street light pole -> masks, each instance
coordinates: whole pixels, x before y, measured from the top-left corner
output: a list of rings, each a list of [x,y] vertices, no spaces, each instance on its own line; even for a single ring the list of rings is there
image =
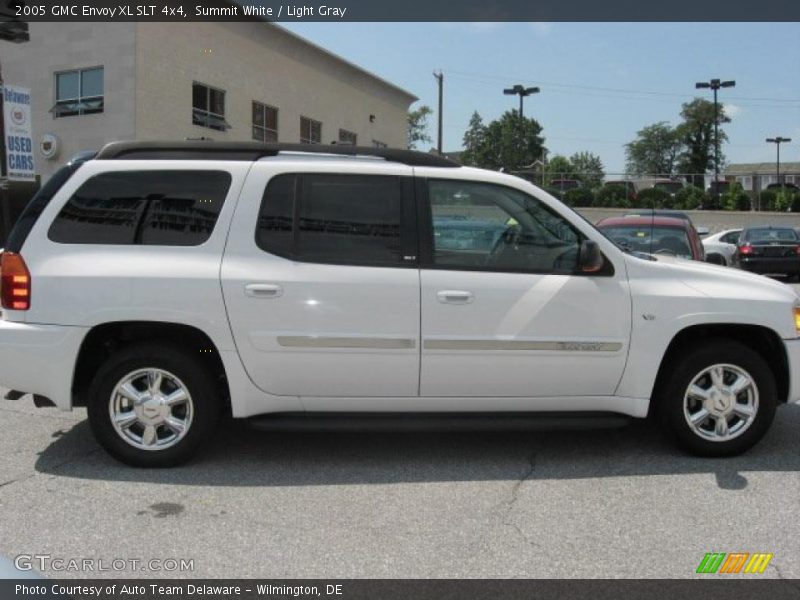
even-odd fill
[[[536,87],[526,87],[518,83],[511,88],[507,88],[502,91],[506,95],[519,95],[519,112],[520,122],[523,118],[523,98],[540,92],[540,88]]]
[[[781,182],[780,179],[780,143],[790,143],[792,139],[779,136],[777,136],[773,138],[767,138],[766,142],[776,144],[776,150],[777,154],[776,161],[776,172],[777,182],[779,186]]]
[[[712,79],[708,82],[699,82],[695,84],[696,89],[712,89],[714,101],[714,142],[715,146],[714,165],[715,208],[719,209],[719,140],[718,127],[719,121],[718,98],[718,90],[721,88],[735,87],[735,81],[731,80],[727,81],[722,81],[719,79]]]
[[[433,73],[433,75],[437,81],[438,85],[438,125],[437,150],[439,155],[443,155],[443,141],[442,143],[443,135],[443,80],[444,78],[442,70]]]

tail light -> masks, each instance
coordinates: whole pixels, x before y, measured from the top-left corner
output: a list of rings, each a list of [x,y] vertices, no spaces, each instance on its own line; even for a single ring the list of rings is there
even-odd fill
[[[740,246],[738,250],[740,254],[744,255],[748,255],[753,254],[754,251],[752,246],[748,244]]]
[[[0,256],[0,300],[4,309],[15,310],[26,310],[30,309],[31,291],[31,276],[21,255],[10,252],[3,252]]]

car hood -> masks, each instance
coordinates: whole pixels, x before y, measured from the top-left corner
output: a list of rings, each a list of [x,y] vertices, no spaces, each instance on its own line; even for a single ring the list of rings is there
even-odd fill
[[[709,297],[780,301],[791,303],[798,301],[798,295],[792,287],[767,277],[728,267],[708,263],[665,256],[656,256],[654,261],[628,256],[629,274],[634,276],[638,274],[655,277],[676,279],[700,293]]]

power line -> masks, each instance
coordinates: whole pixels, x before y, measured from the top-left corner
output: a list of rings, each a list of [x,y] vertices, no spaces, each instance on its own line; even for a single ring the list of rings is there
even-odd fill
[[[571,84],[560,82],[543,81],[536,79],[537,82],[550,88],[560,88],[602,92],[634,96],[655,96],[677,98],[695,98],[693,94],[647,90],[640,90]],[[770,102],[787,104],[786,108],[800,107],[800,98],[781,98],[734,96],[727,96],[731,100],[750,102]],[[465,71],[447,69],[448,73],[457,78],[468,79],[485,82],[504,81],[510,78],[510,76],[504,76],[465,72]]]

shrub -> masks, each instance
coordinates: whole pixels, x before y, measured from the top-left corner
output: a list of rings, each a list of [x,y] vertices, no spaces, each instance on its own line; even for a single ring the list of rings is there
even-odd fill
[[[792,201],[790,207],[790,212],[800,212],[800,192],[795,192],[792,198]]]
[[[774,208],[775,212],[786,212],[790,210],[792,206],[794,195],[791,191],[783,189],[775,193]]]
[[[612,208],[614,207],[625,208],[629,208],[631,204],[627,196],[628,191],[624,185],[605,185],[596,192],[592,205],[594,207]]]
[[[708,204],[708,199],[704,191],[700,188],[691,185],[685,187],[676,193],[674,200],[674,208],[677,208],[687,210],[696,210]]]
[[[776,193],[771,190],[762,190],[760,193],[760,210],[765,211],[774,211],[775,207]]]
[[[733,211],[749,211],[751,207],[750,197],[745,193],[740,183],[735,183],[730,185],[720,199],[721,208]]]
[[[637,207],[658,209],[661,208],[673,208],[674,203],[671,195],[664,190],[659,188],[650,188],[641,191],[638,195],[636,203]]]
[[[594,199],[594,195],[589,188],[581,187],[567,191],[564,195],[563,201],[570,206],[577,207],[589,207],[593,205]]]

